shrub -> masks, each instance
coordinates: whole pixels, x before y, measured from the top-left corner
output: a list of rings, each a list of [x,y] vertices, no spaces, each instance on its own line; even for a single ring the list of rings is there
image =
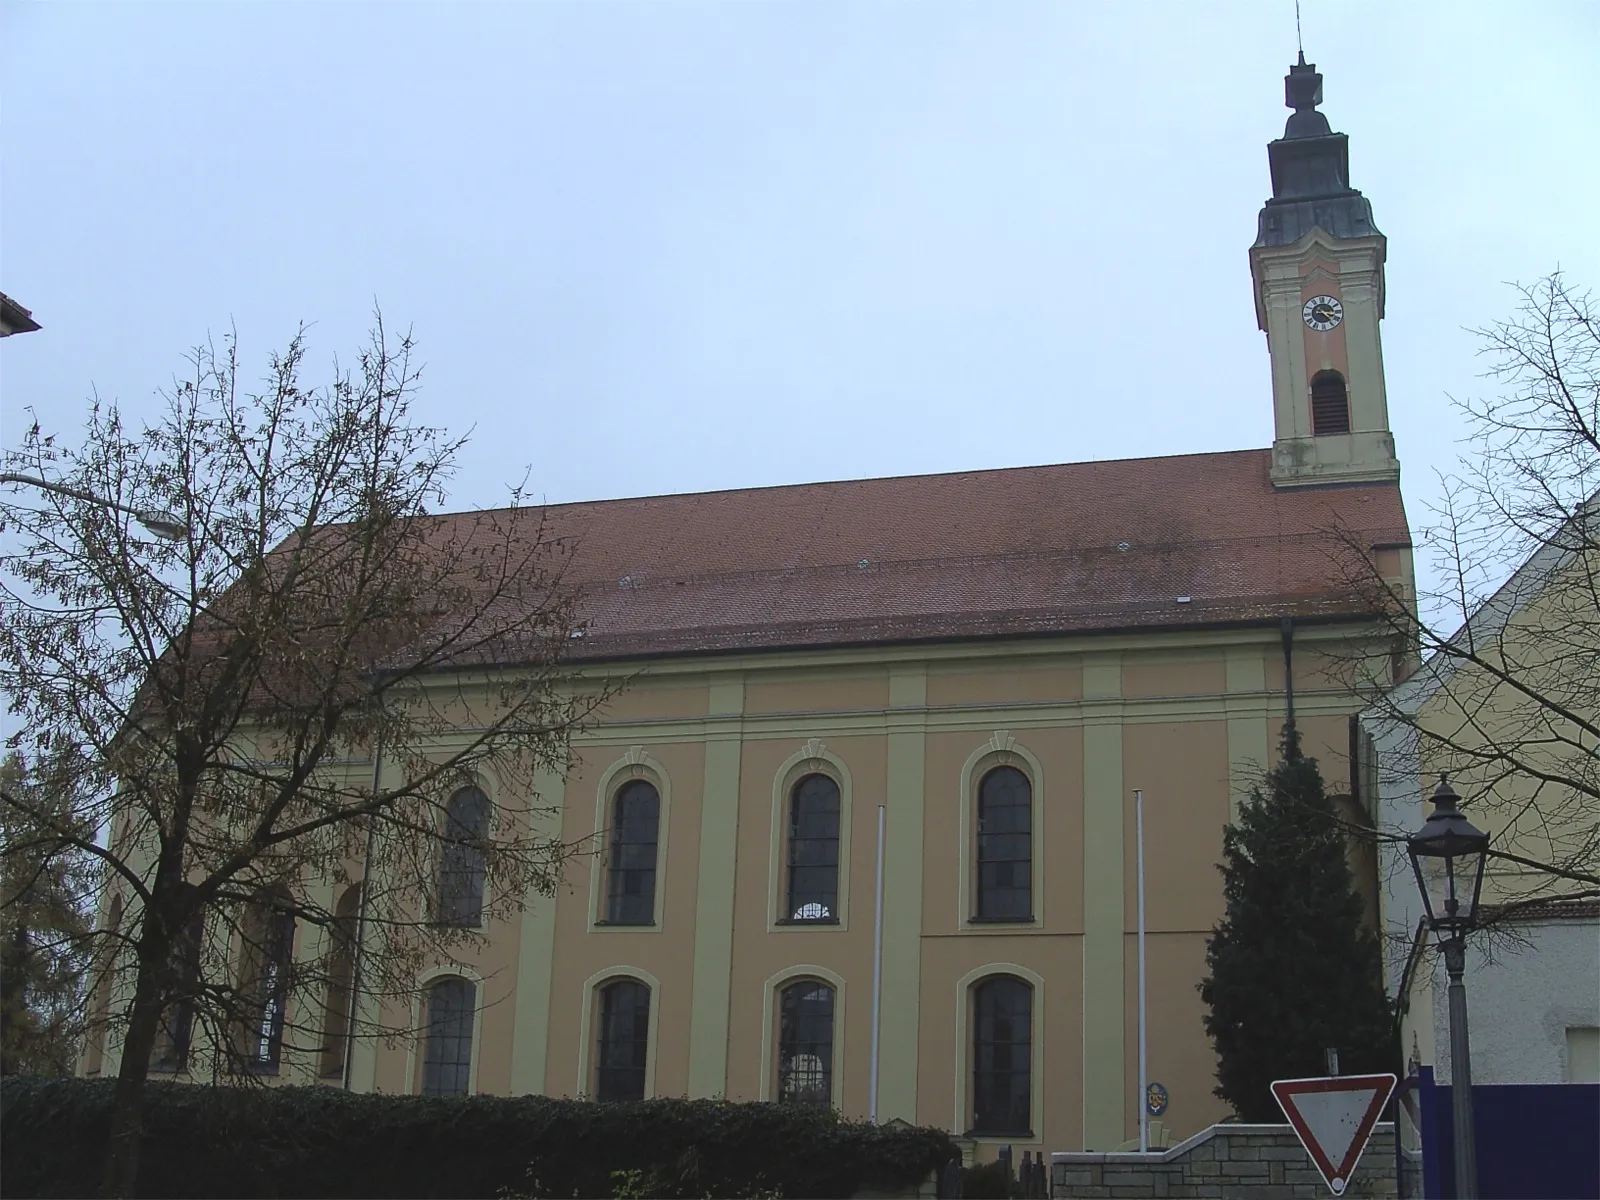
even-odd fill
[[[438,1098],[352,1094],[326,1087],[210,1087],[161,1082],[147,1085],[139,1195],[178,1197],[379,1197],[612,1196],[623,1179],[629,1191],[656,1196],[848,1196],[859,1190],[910,1190],[958,1153],[945,1132],[924,1128],[891,1128],[844,1120],[831,1111],[784,1105],[677,1099],[608,1104],[533,1096]],[[0,1192],[8,1197],[89,1195],[97,1191],[114,1081],[11,1077],[0,1083]]]

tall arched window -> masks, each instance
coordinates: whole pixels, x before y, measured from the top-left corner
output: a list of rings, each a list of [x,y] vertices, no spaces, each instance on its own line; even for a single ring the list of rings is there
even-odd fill
[[[778,1100],[824,1106],[832,1101],[832,1080],[835,992],[827,983],[807,979],[788,984],[780,993],[780,1023],[778,1049]]]
[[[977,920],[1024,921],[1032,919],[1032,787],[1026,775],[1012,766],[999,766],[986,773],[980,782],[977,827]]]
[[[346,888],[336,907],[331,932],[332,945],[328,959],[324,1014],[323,1039],[319,1069],[322,1076],[337,1076],[343,1073],[346,1059],[354,980],[355,948],[358,928],[361,887],[359,883]]]
[[[201,964],[200,959],[204,927],[204,910],[196,910],[171,948],[171,973],[167,981],[165,1001],[151,1062],[151,1070],[179,1072],[186,1069],[195,1016]]]
[[[477,989],[470,980],[456,976],[436,978],[428,987],[426,1002],[426,1027],[421,1092],[425,1096],[444,1096],[465,1095],[469,1091],[473,1033]]]
[[[786,914],[788,921],[838,921],[837,895],[838,889],[840,825],[840,794],[838,784],[827,775],[811,774],[798,781],[791,792],[788,836]]]
[[[973,1133],[989,1135],[1030,1134],[1032,990],[1026,982],[1011,976],[996,976],[985,980],[973,990]]]
[[[645,780],[632,780],[619,789],[614,799],[610,841],[606,919],[610,924],[653,925],[659,831],[660,798],[656,788]]]
[[[94,963],[94,981],[88,1021],[88,1037],[84,1060],[84,1074],[97,1076],[104,1067],[107,1037],[109,1031],[116,949],[120,943],[114,936],[102,936],[95,950]],[[110,902],[102,934],[114,934],[120,930],[123,907],[121,895],[114,895]]]
[[[488,835],[490,806],[487,796],[477,787],[467,787],[456,792],[446,805],[439,880],[438,919],[440,924],[472,928],[481,925],[484,894],[485,856],[483,844]]]
[[[274,895],[252,907],[244,926],[244,952],[247,993],[251,999],[248,1024],[243,1031],[243,1055],[248,1066],[259,1071],[276,1072],[280,1064],[295,931],[295,917],[287,907],[288,897]]]
[[[648,1057],[650,990],[645,984],[633,979],[618,979],[601,988],[599,1003],[599,1031],[595,1087],[597,1100],[638,1100],[644,1098]]]
[[[1313,375],[1310,386],[1313,434],[1317,436],[1349,433],[1351,427],[1348,400],[1345,380],[1338,371],[1326,370]]]

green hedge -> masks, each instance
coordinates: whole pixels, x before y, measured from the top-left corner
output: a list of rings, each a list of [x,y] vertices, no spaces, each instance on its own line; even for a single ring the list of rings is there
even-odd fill
[[[139,1195],[181,1197],[492,1197],[506,1194],[559,1197],[612,1195],[846,1197],[859,1190],[909,1191],[958,1152],[939,1129],[876,1127],[797,1106],[700,1100],[600,1103],[529,1096],[437,1099],[352,1094],[321,1087],[243,1088],[148,1084]],[[10,1077],[0,1083],[0,1193],[9,1198],[94,1195],[109,1122],[112,1081]]]

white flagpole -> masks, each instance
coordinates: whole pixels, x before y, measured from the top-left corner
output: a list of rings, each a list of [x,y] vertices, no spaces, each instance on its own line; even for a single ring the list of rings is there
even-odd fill
[[[878,836],[876,870],[876,900],[875,915],[870,1080],[869,1091],[869,1122],[876,1124],[878,1108],[879,1076],[879,1052],[881,996],[884,880],[885,806],[880,804],[878,808]]]
[[[1139,1124],[1139,1147],[1141,1153],[1149,1153],[1147,1032],[1146,1009],[1146,934],[1142,790],[1136,789],[1134,793],[1136,805],[1137,939],[1138,967],[1138,1067],[1139,1081],[1138,1102]]]

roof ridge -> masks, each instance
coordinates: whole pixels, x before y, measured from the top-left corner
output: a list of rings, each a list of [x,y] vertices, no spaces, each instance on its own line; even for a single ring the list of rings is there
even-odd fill
[[[697,491],[652,493],[647,495],[550,502],[526,505],[551,510],[596,507],[656,500],[675,500],[702,497],[843,487],[849,485],[977,476],[989,476],[1077,467],[1101,467],[1186,459],[1213,459],[1271,454],[1270,447],[1256,447],[1244,449],[1016,465],[1007,467],[965,468],[948,471],[915,472],[910,474],[866,476],[837,479],[705,489]],[[494,509],[472,509],[432,514],[439,517],[508,510],[509,505]]]

